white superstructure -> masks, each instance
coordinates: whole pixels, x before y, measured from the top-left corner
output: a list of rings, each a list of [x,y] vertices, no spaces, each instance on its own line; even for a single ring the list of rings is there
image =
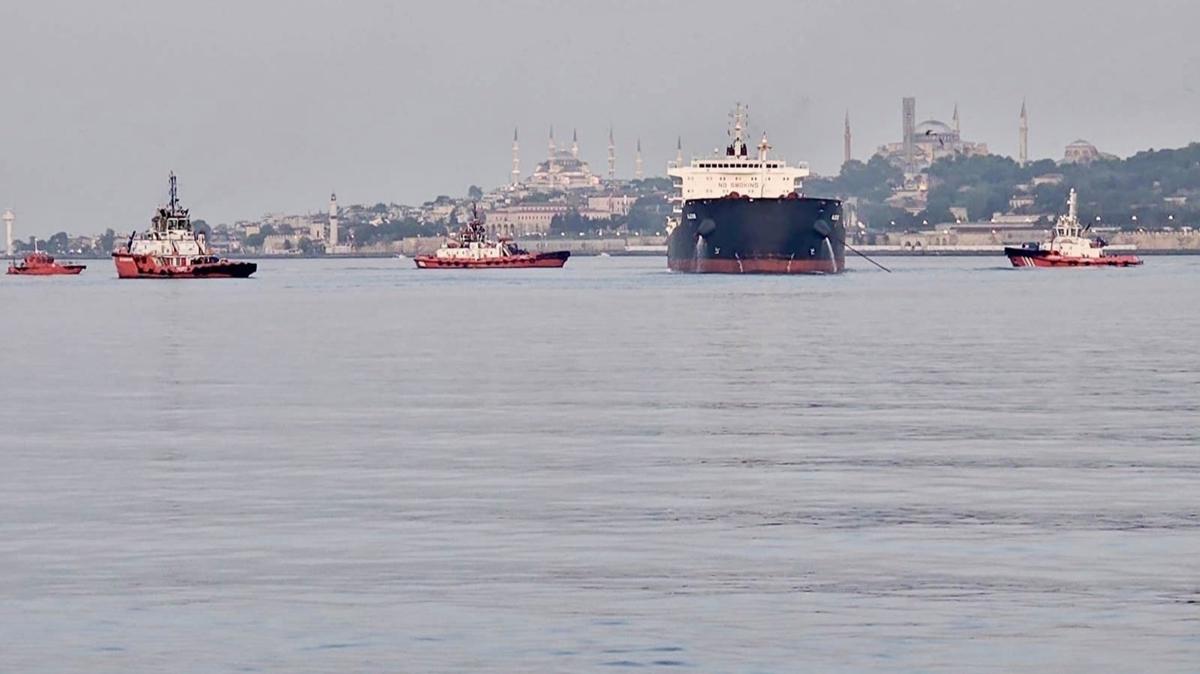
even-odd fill
[[[782,158],[769,158],[770,147],[765,132],[754,156],[750,156],[744,137],[746,121],[745,109],[739,104],[735,111],[731,142],[723,155],[719,154],[706,158],[693,159],[690,165],[669,168],[668,173],[677,192],[672,199],[674,215],[668,227],[678,222],[685,200],[725,197],[733,193],[754,198],[779,198],[801,190],[802,180],[810,174],[807,164],[790,165]]]
[[[1069,191],[1068,206],[1068,214],[1064,216],[1060,215],[1053,230],[1053,236],[1051,240],[1042,244],[1041,248],[1064,257],[1097,258],[1105,255],[1104,249],[1107,244],[1102,239],[1094,240],[1085,236],[1086,228],[1082,226],[1077,217],[1077,194],[1073,188]]]
[[[131,235],[125,251],[135,256],[150,256],[162,259],[164,264],[183,266],[190,264],[197,258],[211,256],[202,233],[194,232],[190,219],[189,210],[181,207],[177,196],[175,175],[170,173],[170,199],[167,207],[160,207],[152,220],[151,229],[140,236],[135,232]]]

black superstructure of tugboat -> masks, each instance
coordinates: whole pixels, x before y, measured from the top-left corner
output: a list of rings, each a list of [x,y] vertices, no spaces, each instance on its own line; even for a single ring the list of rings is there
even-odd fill
[[[723,155],[693,160],[689,166],[675,166],[668,171],[678,190],[668,240],[668,266],[671,271],[707,273],[839,273],[845,269],[845,234],[841,202],[835,199],[811,198],[800,195],[801,180],[810,173],[805,165],[791,166],[781,159],[771,159],[765,133],[752,158],[744,141],[745,113],[739,104],[734,116],[732,140]]]

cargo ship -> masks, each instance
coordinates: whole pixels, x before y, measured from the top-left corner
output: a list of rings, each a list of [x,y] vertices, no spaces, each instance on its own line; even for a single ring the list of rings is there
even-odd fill
[[[1110,252],[1108,243],[1101,237],[1089,238],[1086,233],[1090,226],[1082,227],[1077,216],[1077,193],[1071,188],[1068,199],[1068,214],[1059,216],[1050,240],[1042,242],[1029,242],[1017,247],[1005,247],[1005,253],[1014,267],[1125,267],[1141,265],[1142,261],[1138,256],[1128,253]]]
[[[826,274],[839,273],[845,270],[845,231],[840,200],[802,196],[802,179],[810,174],[806,165],[790,165],[784,160],[770,157],[770,147],[765,133],[752,157],[745,142],[746,114],[740,103],[734,112],[730,143],[722,155],[692,160],[689,166],[677,165],[668,170],[677,191],[673,199],[674,213],[668,225],[668,268],[673,271],[699,273],[781,273]]]
[[[6,274],[15,275],[45,276],[56,275],[77,275],[86,269],[86,265],[67,263],[59,263],[49,253],[35,251],[24,256],[22,263],[18,264],[10,263]]]
[[[413,259],[419,269],[493,269],[516,268],[562,268],[570,255],[570,251],[557,251],[541,253],[532,253],[520,248],[509,239],[490,240],[487,236],[486,227],[475,212],[471,219],[456,235],[452,235],[433,255],[420,255]]]
[[[126,245],[112,254],[119,278],[179,279],[184,278],[247,278],[257,270],[257,263],[229,260],[212,254],[204,235],[193,230],[189,210],[181,207],[178,197],[176,176],[172,172],[169,177],[169,204],[165,207],[159,207],[152,221],[150,229],[139,236],[137,232],[132,233]]]

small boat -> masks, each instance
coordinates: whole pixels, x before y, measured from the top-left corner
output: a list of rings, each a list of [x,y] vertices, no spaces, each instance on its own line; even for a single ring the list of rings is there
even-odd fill
[[[54,275],[76,275],[86,269],[86,265],[56,262],[54,258],[46,252],[35,252],[24,255],[23,261],[19,264],[10,263],[6,273],[12,275],[49,276]]]
[[[177,194],[176,176],[171,172],[169,179],[170,186],[168,207],[160,207],[152,220],[151,230],[139,236],[134,232],[124,247],[112,253],[119,278],[148,278],[161,279],[184,278],[247,278],[257,270],[257,263],[229,260],[212,254],[203,233],[195,233],[190,219],[189,210],[181,207]]]
[[[1110,245],[1100,237],[1090,238],[1085,235],[1090,226],[1082,227],[1077,219],[1077,195],[1073,188],[1069,194],[1067,215],[1059,217],[1050,240],[1043,242],[1029,242],[1017,247],[1010,246],[1005,248],[1005,253],[1014,267],[1128,267],[1142,264],[1142,260],[1135,255],[1126,253],[1111,253],[1106,250]]]
[[[520,248],[512,240],[504,239],[493,241],[487,238],[485,227],[476,214],[460,231],[456,236],[452,236],[432,255],[415,256],[414,261],[419,269],[488,269],[511,268],[562,268],[570,255],[570,251],[557,251],[542,253],[532,253]]]

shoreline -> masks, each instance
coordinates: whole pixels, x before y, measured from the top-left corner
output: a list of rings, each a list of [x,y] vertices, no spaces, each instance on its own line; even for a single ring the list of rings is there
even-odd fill
[[[855,246],[858,251],[873,257],[1003,257],[1003,250],[981,250],[975,249],[951,250],[947,249],[923,251],[901,250],[875,250],[868,246]],[[359,254],[316,255],[232,255],[224,256],[231,260],[265,261],[292,260],[352,260],[383,259],[412,260],[411,256],[398,257],[394,254],[363,253]],[[571,251],[572,257],[601,257],[606,255],[610,257],[666,257],[666,252],[630,251]],[[1131,251],[1137,255],[1143,257],[1176,256],[1200,256],[1200,249],[1148,249]],[[92,262],[110,260],[110,256],[80,255],[62,255],[55,258],[64,261],[85,261]],[[22,255],[11,258],[0,256],[0,262],[21,261]],[[848,251],[847,258],[856,255]]]

